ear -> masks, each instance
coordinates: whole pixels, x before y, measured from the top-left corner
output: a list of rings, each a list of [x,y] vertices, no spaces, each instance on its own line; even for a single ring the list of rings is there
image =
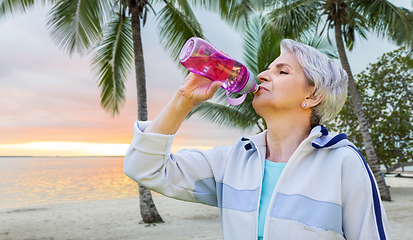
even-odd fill
[[[301,107],[305,109],[309,109],[316,106],[323,100],[325,95],[317,96],[315,96],[311,94],[311,95],[306,96],[306,98],[305,99],[301,105]]]

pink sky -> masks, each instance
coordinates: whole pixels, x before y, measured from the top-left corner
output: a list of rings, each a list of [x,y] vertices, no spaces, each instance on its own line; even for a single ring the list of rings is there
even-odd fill
[[[136,90],[134,78],[132,72],[126,84],[127,88],[126,102],[118,117],[113,118],[100,107],[100,93],[96,79],[91,70],[88,56],[81,57],[75,54],[71,57],[56,46],[50,37],[45,26],[47,9],[40,8],[23,15],[18,15],[0,22],[0,94],[0,155],[60,155],[59,151],[52,149],[35,151],[31,148],[27,149],[27,143],[36,142],[67,142],[129,144],[133,135],[133,124],[137,117]],[[145,56],[148,99],[148,109],[149,119],[153,119],[167,103],[181,83],[184,77],[169,56],[165,53],[160,45],[153,18],[151,18],[143,30],[143,40]],[[229,130],[223,127],[217,127],[203,120],[195,118],[186,122],[180,131],[175,143],[176,147],[207,147],[225,144],[231,144],[242,132],[235,130]],[[224,26],[217,31],[218,35],[217,39],[229,39],[228,35],[232,30],[228,27]],[[228,41],[221,44],[224,49],[232,44]],[[73,155],[84,155],[74,150]],[[62,154],[71,155],[66,152],[62,150]]]
[[[94,152],[78,151],[75,144],[71,150],[50,147],[35,149],[26,144],[40,142],[63,142],[93,144],[114,144],[113,155],[121,155],[133,137],[132,127],[137,115],[136,104],[136,94],[134,77],[131,73],[126,84],[127,89],[126,102],[119,116],[113,118],[100,107],[100,91],[89,64],[89,56],[80,57],[76,53],[71,57],[56,46],[48,34],[46,27],[47,8],[38,8],[24,15],[20,14],[0,20],[0,155],[101,155],[99,151]],[[160,45],[153,16],[151,16],[143,30],[143,40],[147,83],[149,119],[153,119],[166,104],[184,79],[181,72]],[[184,123],[174,144],[175,149],[183,147],[195,147],[206,148],[218,145],[230,145],[242,134],[253,134],[256,130],[245,132],[218,127],[196,117]],[[202,13],[198,16],[208,38],[217,48],[221,49],[233,57],[242,61],[242,38],[222,22],[216,14]],[[369,62],[374,62],[382,53],[396,49],[384,40],[373,39],[359,43],[349,57],[353,72],[357,73],[364,69]]]

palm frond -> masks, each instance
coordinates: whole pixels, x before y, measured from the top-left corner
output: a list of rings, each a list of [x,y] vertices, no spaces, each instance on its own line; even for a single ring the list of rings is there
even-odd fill
[[[260,44],[258,51],[258,62],[257,60],[258,73],[259,73],[266,70],[271,63],[281,54],[280,48],[280,44],[282,39],[281,34],[276,31],[270,24],[268,24],[263,26],[263,32],[261,37]]]
[[[99,82],[99,86],[101,89],[101,106],[108,112],[114,116],[119,113],[120,107],[123,105],[125,97],[124,92],[125,87],[123,83],[127,80],[127,75],[132,71],[133,67],[134,58],[132,34],[131,21],[129,17],[120,17],[114,19],[107,27],[103,37],[92,57],[92,65],[94,70],[98,76]]]
[[[75,52],[83,54],[89,50],[93,46],[98,43],[102,35],[101,21],[102,11],[105,7],[103,0],[81,0],[65,1],[63,0],[56,3],[50,11],[49,13],[47,25],[53,38],[60,48],[63,48],[71,54]]]
[[[138,11],[134,11],[137,15],[142,21],[142,25],[145,26],[148,14],[148,12],[152,11],[156,16],[156,13],[152,5],[154,3],[158,2],[160,1],[141,0],[137,1],[121,0],[116,0],[121,3],[120,4],[120,5],[127,6],[130,8],[129,11],[132,8]],[[163,2],[167,2],[166,0]]]
[[[265,124],[263,120],[255,111],[252,105],[252,102],[255,96],[251,93],[247,94],[245,101],[241,104],[236,106],[230,105],[227,101],[226,91],[224,89],[220,88],[215,95],[212,102],[205,102],[195,107],[187,117],[187,119],[193,116],[193,115],[197,115],[204,119],[210,120],[212,122],[219,125],[224,125],[230,127],[230,128],[247,129],[251,130],[255,127],[257,127],[262,131],[266,129]],[[235,98],[241,95],[234,93],[230,93],[230,97]]]
[[[260,14],[256,14],[251,18],[249,28],[245,32],[243,39],[244,53],[244,59],[246,66],[256,77],[259,72],[258,63],[259,50],[261,43],[261,38],[264,24],[263,20],[263,16]]]
[[[405,16],[404,20],[406,24],[397,24],[393,31],[389,33],[389,39],[396,44],[396,45],[401,46],[405,45],[410,47],[411,49],[413,46],[413,12],[409,10],[405,9],[402,9],[403,13]],[[405,25],[407,25],[408,31],[406,31],[406,29]]]
[[[356,33],[363,39],[367,39],[367,33],[369,32],[368,19],[355,8],[353,6],[349,5],[346,9],[347,13],[347,17],[346,22],[342,23],[342,31],[344,35],[344,40],[346,44],[347,49],[352,50],[354,46]]]
[[[298,40],[302,43],[310,46],[327,55],[329,58],[334,59],[338,59],[337,51],[335,46],[333,46],[326,36],[318,34],[314,31],[308,31]]]
[[[201,118],[206,119],[218,125],[224,125],[231,128],[236,128],[244,130],[247,129],[251,129],[255,127],[256,123],[259,119],[259,115],[250,115],[242,109],[215,103],[209,102],[204,102],[196,107],[187,117],[188,118],[195,114],[200,115]],[[241,104],[244,105],[245,103]]]
[[[186,16],[187,16],[194,21],[197,21],[196,17],[193,11],[191,6],[190,5],[187,0],[176,0],[176,2],[180,7]]]
[[[239,1],[227,1],[231,3],[225,10],[226,11],[220,10],[219,12],[221,16],[226,22],[237,30],[243,29],[248,26],[248,19],[249,15],[253,13],[256,8],[255,1],[251,0],[243,0]],[[226,1],[224,0],[222,1],[218,1],[221,2]]]
[[[33,6],[35,1],[33,0],[18,0],[20,1],[12,0],[4,0],[0,2],[0,16],[4,16],[7,13],[13,13],[17,11],[26,12],[27,9]]]
[[[266,18],[259,14],[252,16],[250,22],[250,27],[246,30],[243,38],[244,58],[247,68],[256,76],[261,72],[267,69],[270,63],[276,58],[280,55],[280,43],[282,39],[272,26]]]
[[[368,6],[363,9],[365,15],[369,16],[369,22],[371,27],[379,36],[383,37],[387,37],[391,40],[398,45],[402,45],[407,43],[408,45],[413,46],[413,12],[410,10],[401,7],[397,7],[389,1],[383,1],[374,1]]]
[[[218,13],[224,21],[231,26],[236,30],[242,30],[249,26],[249,18],[255,11],[259,11],[264,10],[266,4],[269,0],[193,0],[195,6],[200,6],[205,9]]]
[[[9,14],[13,15],[16,13],[24,13],[28,10],[32,8],[37,4],[41,4],[43,5],[48,2],[53,2],[55,1],[40,0],[42,1],[28,0],[4,0],[0,1],[0,19],[4,18],[5,17]]]
[[[319,4],[319,0],[299,0],[294,2],[283,5],[271,11],[269,14],[270,19],[273,24],[276,31],[282,34],[282,38],[298,39],[301,35],[304,32],[315,26],[317,24],[320,17]]]
[[[165,49],[177,63],[179,63],[178,59],[179,53],[182,47],[186,41],[190,38],[195,36],[205,39],[201,26],[195,17],[187,16],[171,3],[166,1],[166,4],[158,14],[157,17],[158,26],[158,30],[161,42]],[[185,12],[192,12],[192,10],[189,10],[189,5],[184,4]],[[180,64],[177,65],[182,68]],[[179,1],[182,3],[183,1]]]

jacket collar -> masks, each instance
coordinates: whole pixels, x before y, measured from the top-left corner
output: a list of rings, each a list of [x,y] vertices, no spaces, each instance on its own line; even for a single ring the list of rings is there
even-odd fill
[[[267,130],[266,130],[262,132],[253,136],[249,137],[244,137],[240,140],[244,139],[248,139],[252,141],[256,146],[266,146],[266,138]]]
[[[308,137],[303,141],[301,145],[306,142],[310,142],[312,146],[317,149],[329,149],[336,148],[349,145],[354,146],[351,142],[348,141],[347,135],[343,133],[339,134],[330,134],[327,129],[323,125],[318,125],[312,129]],[[266,138],[267,130],[251,137],[242,137],[241,141],[242,140],[250,140],[257,146],[266,146]]]

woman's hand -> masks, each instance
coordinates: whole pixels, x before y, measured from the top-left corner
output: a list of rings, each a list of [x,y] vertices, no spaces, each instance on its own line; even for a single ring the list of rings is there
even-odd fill
[[[178,91],[182,97],[189,101],[193,106],[195,106],[213,97],[215,93],[222,84],[222,82],[218,81],[212,81],[209,79],[199,75],[192,73],[190,73],[187,77],[185,81],[181,86]]]

